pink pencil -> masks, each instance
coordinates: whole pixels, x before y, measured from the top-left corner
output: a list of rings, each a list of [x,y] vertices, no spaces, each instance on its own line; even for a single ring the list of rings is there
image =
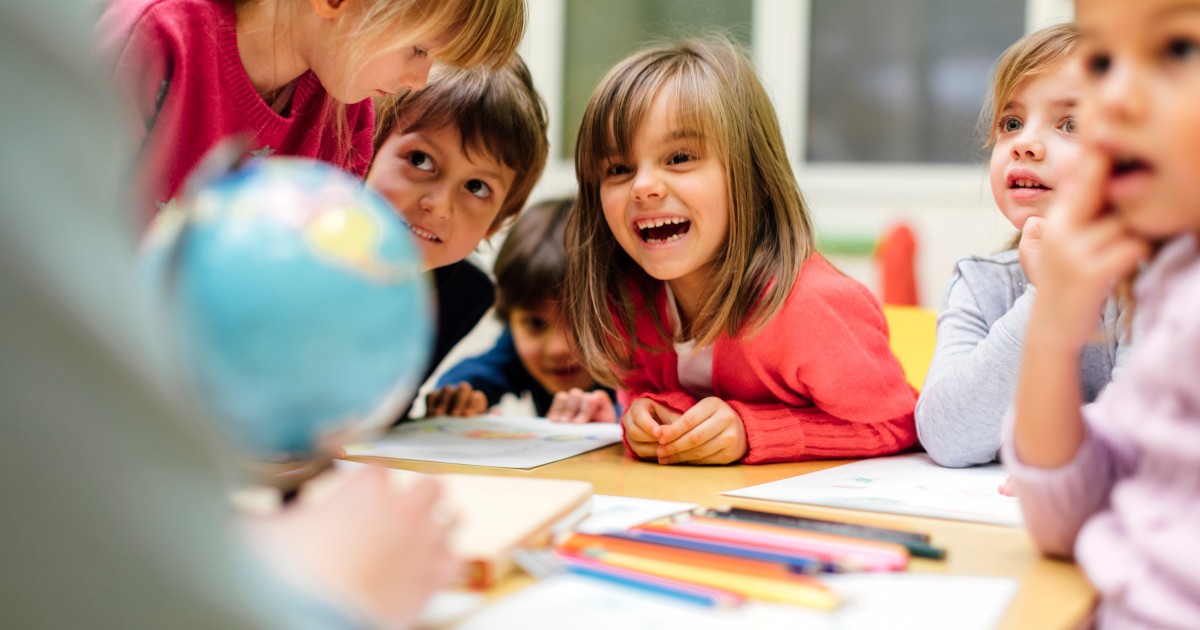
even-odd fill
[[[908,552],[898,545],[893,549],[871,543],[864,544],[852,539],[837,540],[832,537],[821,537],[809,535],[805,532],[775,533],[737,527],[731,527],[693,522],[683,522],[665,526],[642,526],[648,531],[663,531],[710,540],[743,544],[757,547],[803,553],[823,561],[854,566],[862,570],[879,572],[904,570],[907,566]]]

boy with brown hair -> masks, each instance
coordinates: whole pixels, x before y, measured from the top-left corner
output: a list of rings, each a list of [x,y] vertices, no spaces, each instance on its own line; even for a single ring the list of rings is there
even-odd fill
[[[492,305],[495,290],[486,275],[464,259],[486,238],[490,237],[519,213],[542,172],[548,155],[547,118],[543,102],[534,87],[528,68],[516,54],[499,70],[443,67],[433,70],[427,88],[386,98],[377,104],[374,158],[365,181],[390,201],[413,234],[428,271],[432,269],[438,300],[436,345],[427,373],[431,373],[457,342],[464,338]]]

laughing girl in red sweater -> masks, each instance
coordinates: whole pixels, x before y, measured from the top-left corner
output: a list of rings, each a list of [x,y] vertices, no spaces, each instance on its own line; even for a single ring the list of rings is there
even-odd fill
[[[584,359],[599,380],[628,391],[622,423],[627,446],[637,457],[665,464],[757,463],[882,455],[905,450],[916,441],[913,413],[916,396],[889,348],[887,326],[878,303],[864,286],[840,273],[814,251],[811,220],[785,154],[776,114],[747,57],[726,40],[705,40],[649,49],[627,58],[610,71],[593,94],[584,115],[575,156],[580,198],[567,226],[569,311]]]

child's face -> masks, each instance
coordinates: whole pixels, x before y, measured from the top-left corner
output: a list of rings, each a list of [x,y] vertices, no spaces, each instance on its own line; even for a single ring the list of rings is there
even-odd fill
[[[441,267],[463,260],[493,231],[492,226],[514,181],[515,171],[486,153],[466,153],[456,126],[410,133],[394,132],[383,143],[365,180],[391,202],[411,230],[422,254],[426,269]]]
[[[1200,0],[1079,0],[1078,21],[1083,33],[1082,56],[1087,79],[1081,116],[1084,144],[1112,161],[1113,168],[1104,192],[1120,218],[1132,231],[1148,238],[1164,238],[1184,232],[1200,232],[1200,31]]]
[[[547,301],[534,310],[513,307],[509,315],[508,322],[518,354],[527,371],[544,388],[553,394],[574,388],[589,389],[594,386],[594,381],[582,365],[569,327],[555,303]]]
[[[711,142],[706,142],[699,130],[682,128],[676,119],[671,90],[663,90],[655,98],[632,143],[631,155],[607,160],[601,175],[600,198],[606,220],[617,241],[628,255],[651,277],[670,282],[678,297],[707,287],[711,266],[727,239],[730,211],[727,196],[726,172],[722,160]]]
[[[1076,136],[1076,108],[1082,92],[1082,73],[1078,65],[1067,59],[1045,72],[1029,77],[1018,85],[1004,106],[996,123],[998,130],[990,161],[990,181],[995,201],[1005,216],[1019,231],[1030,216],[1044,216],[1058,189],[1067,179],[1081,149]]]
[[[369,53],[365,60],[355,61],[340,55],[316,55],[311,64],[322,84],[333,98],[343,103],[356,103],[369,98],[398,93],[404,90],[419,90],[425,86],[437,51],[444,47],[447,37],[440,39],[418,42],[382,53]]]

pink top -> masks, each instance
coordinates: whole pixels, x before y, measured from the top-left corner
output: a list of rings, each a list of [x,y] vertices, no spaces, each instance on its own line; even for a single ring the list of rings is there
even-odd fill
[[[249,135],[253,155],[281,154],[314,158],[330,162],[360,177],[364,175],[372,155],[373,111],[370,99],[346,107],[348,139],[339,141],[336,105],[311,70],[298,77],[286,116],[275,113],[254,88],[238,54],[235,11],[231,0],[110,0],[98,25],[101,46],[114,64],[114,75],[126,98],[141,151],[135,174],[136,198],[143,223],[154,217],[158,206],[172,200],[195,165],[221,138],[240,133]]]
[[[1161,251],[1137,285],[1139,335],[1126,367],[1085,411],[1087,431],[1084,443],[1072,461],[1058,469],[1039,469],[1021,464],[1011,442],[1011,417],[1002,456],[1012,476],[1031,536],[1046,554],[1074,556],[1101,595],[1100,626],[1194,628],[1200,621],[1200,349],[1200,255],[1194,235],[1173,240]]]
[[[743,463],[753,463],[883,455],[902,451],[916,442],[913,412],[916,398],[889,346],[887,324],[878,302],[865,286],[837,271],[819,255],[813,255],[804,265],[781,310],[755,336],[719,337],[712,347],[712,394],[728,403],[744,422],[749,448]],[[680,384],[677,354],[668,340],[660,340],[650,313],[635,301],[637,334],[640,340],[663,350],[656,352],[646,349],[634,350],[634,370],[625,377],[629,392],[622,395],[624,405],[643,395],[681,413],[699,401]],[[669,322],[665,289],[658,294],[657,307],[664,320]]]

